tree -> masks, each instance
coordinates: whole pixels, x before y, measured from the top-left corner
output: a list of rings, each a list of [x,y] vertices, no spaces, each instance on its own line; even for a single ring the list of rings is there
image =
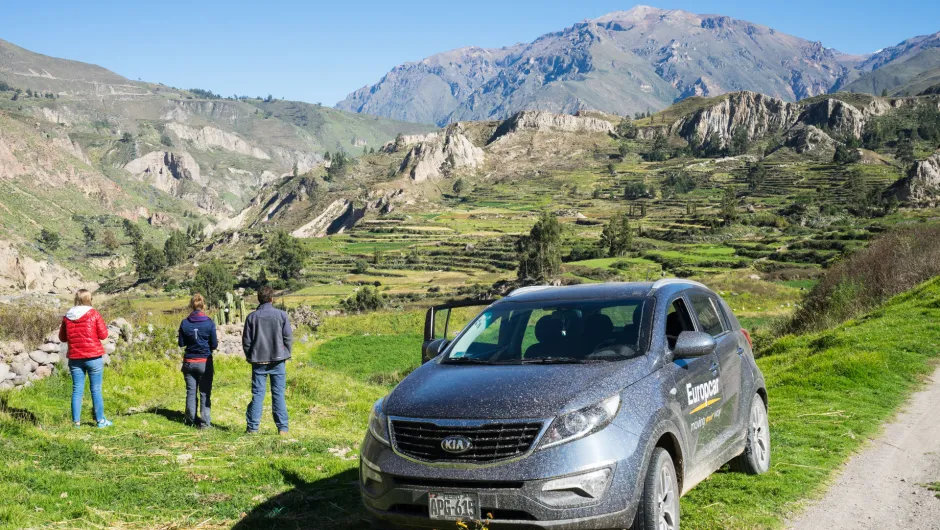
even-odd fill
[[[108,229],[103,232],[102,239],[102,243],[109,252],[113,252],[120,247],[120,243],[117,238],[115,234],[112,229]]]
[[[130,240],[132,245],[137,246],[141,241],[143,237],[142,231],[138,225],[128,219],[123,219],[123,227],[126,237]]]
[[[626,142],[621,142],[618,147],[618,153],[621,159],[624,159],[629,153],[629,147]]]
[[[550,280],[560,273],[561,263],[561,225],[555,216],[546,211],[542,213],[530,232],[529,236],[524,236],[518,241],[517,248],[519,259],[518,278],[542,282]]]
[[[85,225],[82,230],[84,241],[86,246],[90,246],[95,242],[97,235],[95,229],[89,225]]]
[[[617,172],[616,167],[613,162],[609,162],[607,166],[607,170],[610,175],[612,176],[616,176]]]
[[[766,168],[762,162],[758,162],[753,164],[748,163],[748,168],[747,181],[749,190],[756,191],[761,188],[766,180],[767,174]]]
[[[720,212],[725,225],[730,225],[739,218],[736,206],[737,199],[735,190],[732,186],[728,186],[724,192],[721,202]]]
[[[167,265],[172,266],[179,264],[186,256],[188,241],[187,236],[178,230],[173,230],[170,234],[164,245],[164,252]]]
[[[225,298],[225,294],[231,290],[234,284],[234,278],[232,272],[221,260],[215,259],[199,266],[192,282],[191,293],[199,293],[203,295],[210,306],[216,306]]]
[[[268,269],[284,280],[298,278],[308,253],[300,240],[283,231],[278,231],[273,234],[267,242],[264,253],[264,257]]]
[[[732,137],[731,142],[730,153],[732,156],[743,155],[749,150],[750,142],[748,137],[748,133],[745,127],[739,125],[736,129]]]
[[[628,138],[632,139],[637,137],[637,127],[629,117],[625,116],[618,124],[616,127],[616,134],[622,138]]]
[[[884,97],[888,97],[889,95],[887,87],[886,89],[885,87],[882,91],[881,96]]]
[[[457,178],[453,185],[452,190],[456,196],[460,196],[465,189],[466,185],[465,181],[461,178]]]
[[[189,226],[186,233],[188,241],[188,244],[193,244],[201,239],[204,228],[204,224],[200,221],[196,223]]]
[[[663,161],[668,160],[671,156],[668,140],[662,132],[658,132],[654,139],[651,151],[648,155],[648,159],[651,161]]]
[[[632,248],[633,238],[633,234],[630,225],[629,216],[624,212],[610,220],[605,226],[602,231],[600,242],[601,246],[606,249],[610,257],[615,257],[622,256]]]
[[[58,233],[49,230],[45,228],[40,231],[39,241],[48,251],[54,251],[58,249],[60,245],[60,237]]]
[[[352,163],[348,156],[343,151],[339,151],[332,154],[332,158],[326,158],[331,162],[327,170],[327,176],[326,180],[333,181],[344,177]]]
[[[837,144],[832,162],[841,165],[846,165],[859,162],[861,160],[861,156],[857,149],[851,148],[849,146],[841,144]]]
[[[353,266],[350,273],[354,274],[364,274],[368,272],[369,268],[369,263],[365,260],[360,258],[353,261]]]
[[[264,286],[269,284],[269,280],[268,280],[266,271],[264,267],[261,267],[256,282],[259,287]]]
[[[121,142],[125,143],[129,143],[133,141],[134,138],[132,133],[128,132],[124,132],[121,138]]]
[[[135,268],[139,279],[152,280],[166,267],[166,259],[164,253],[149,242],[136,244],[134,255]]]
[[[896,155],[898,159],[906,164],[911,164],[915,161],[914,148],[912,140],[910,136],[905,135],[897,139]]]

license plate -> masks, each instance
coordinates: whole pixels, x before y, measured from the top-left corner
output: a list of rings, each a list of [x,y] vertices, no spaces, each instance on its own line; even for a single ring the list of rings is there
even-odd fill
[[[431,492],[429,495],[429,515],[431,519],[453,520],[464,519],[480,520],[480,513],[479,496],[476,494],[452,493],[435,493]]]

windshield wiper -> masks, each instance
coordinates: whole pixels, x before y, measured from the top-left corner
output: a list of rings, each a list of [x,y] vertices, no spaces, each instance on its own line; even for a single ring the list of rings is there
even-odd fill
[[[548,357],[544,358],[523,359],[522,364],[582,364],[600,362],[604,362],[604,361],[592,359],[583,359],[568,357]]]
[[[485,365],[496,364],[494,362],[482,359],[471,357],[456,357],[452,358],[448,358],[444,360],[444,364],[470,364]]]

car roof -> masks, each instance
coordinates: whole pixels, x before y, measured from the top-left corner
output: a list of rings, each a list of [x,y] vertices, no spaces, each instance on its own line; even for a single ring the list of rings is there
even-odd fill
[[[647,297],[659,293],[666,295],[690,288],[698,288],[708,290],[706,286],[694,281],[676,278],[669,278],[651,282],[618,282],[583,284],[564,286],[547,286],[543,285],[523,287],[515,290],[497,303],[519,303],[586,300],[611,300],[628,298]]]

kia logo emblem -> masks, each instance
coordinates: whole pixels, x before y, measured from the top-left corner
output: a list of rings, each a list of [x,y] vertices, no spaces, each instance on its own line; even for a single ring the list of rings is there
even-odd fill
[[[468,451],[472,446],[471,440],[463,436],[453,435],[455,436],[449,436],[443,439],[441,443],[442,449],[450,453],[457,454],[462,454]]]

